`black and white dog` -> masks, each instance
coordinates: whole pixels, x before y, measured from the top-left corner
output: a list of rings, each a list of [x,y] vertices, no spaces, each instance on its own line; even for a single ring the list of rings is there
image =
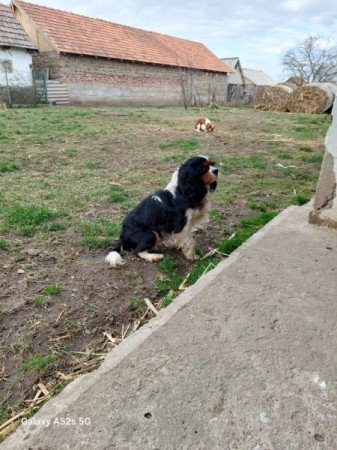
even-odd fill
[[[133,210],[129,214],[123,222],[121,235],[112,250],[104,260],[114,267],[125,263],[121,255],[123,250],[132,251],[141,258],[151,262],[158,261],[163,258],[163,254],[149,252],[157,245],[166,241],[172,246],[181,249],[186,258],[191,260],[196,259],[195,242],[192,236],[192,230],[205,219],[207,212],[207,192],[216,190],[218,170],[210,159],[204,156],[198,156],[189,159],[174,172],[170,181],[166,188],[155,192],[147,197]]]

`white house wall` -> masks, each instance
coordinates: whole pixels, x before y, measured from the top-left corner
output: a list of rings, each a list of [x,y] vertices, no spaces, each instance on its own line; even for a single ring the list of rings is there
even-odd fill
[[[10,86],[15,86],[26,87],[32,85],[32,77],[30,65],[32,64],[32,55],[25,50],[11,48],[4,50],[0,49],[0,62],[6,60],[10,60],[12,63],[12,72],[7,72],[8,81]],[[6,82],[5,71],[0,64],[0,86],[6,86]]]

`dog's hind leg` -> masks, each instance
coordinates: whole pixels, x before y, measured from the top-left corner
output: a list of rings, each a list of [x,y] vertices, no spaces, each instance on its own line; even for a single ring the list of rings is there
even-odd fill
[[[139,257],[146,260],[147,261],[152,262],[156,262],[160,260],[164,257],[164,254],[156,253],[150,253],[146,251],[142,251],[142,252],[137,253]]]
[[[156,244],[157,238],[156,234],[152,233],[150,234],[152,235],[143,236],[143,239],[138,243],[137,247],[134,251],[135,255],[136,254],[141,258],[146,260],[147,261],[152,262],[156,262],[160,260],[164,257],[164,255],[160,253],[149,253],[148,249],[149,250],[150,250],[154,248]]]

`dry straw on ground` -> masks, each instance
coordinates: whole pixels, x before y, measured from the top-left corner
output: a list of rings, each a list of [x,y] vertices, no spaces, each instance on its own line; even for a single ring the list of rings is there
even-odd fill
[[[337,89],[337,85],[332,83],[317,83],[300,86],[291,93],[287,105],[289,112],[315,114],[319,114],[324,112],[330,108],[333,103]]]
[[[287,111],[287,103],[289,99],[290,94],[292,90],[289,86],[281,85],[274,86],[268,86],[263,88],[257,92],[254,103],[254,108],[264,111],[276,111],[283,112]]]

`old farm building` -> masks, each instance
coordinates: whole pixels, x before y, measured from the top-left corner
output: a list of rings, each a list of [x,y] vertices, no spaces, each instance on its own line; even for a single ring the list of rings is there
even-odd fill
[[[236,58],[220,58],[226,65],[232,69],[232,71],[228,76],[228,95],[227,99],[229,103],[237,103],[244,104],[251,103],[259,89],[268,86],[272,86],[276,84],[274,80],[261,70],[257,70],[242,68],[239,58],[235,57]]]
[[[212,101],[222,104],[226,102],[227,92],[227,73],[231,72],[227,66],[201,43],[191,41],[130,27],[16,0],[13,0],[11,5],[15,15],[41,53],[33,58],[34,69],[47,69],[49,78],[60,82],[67,86],[71,103],[126,105],[180,105],[185,102],[189,104],[207,104]]]

